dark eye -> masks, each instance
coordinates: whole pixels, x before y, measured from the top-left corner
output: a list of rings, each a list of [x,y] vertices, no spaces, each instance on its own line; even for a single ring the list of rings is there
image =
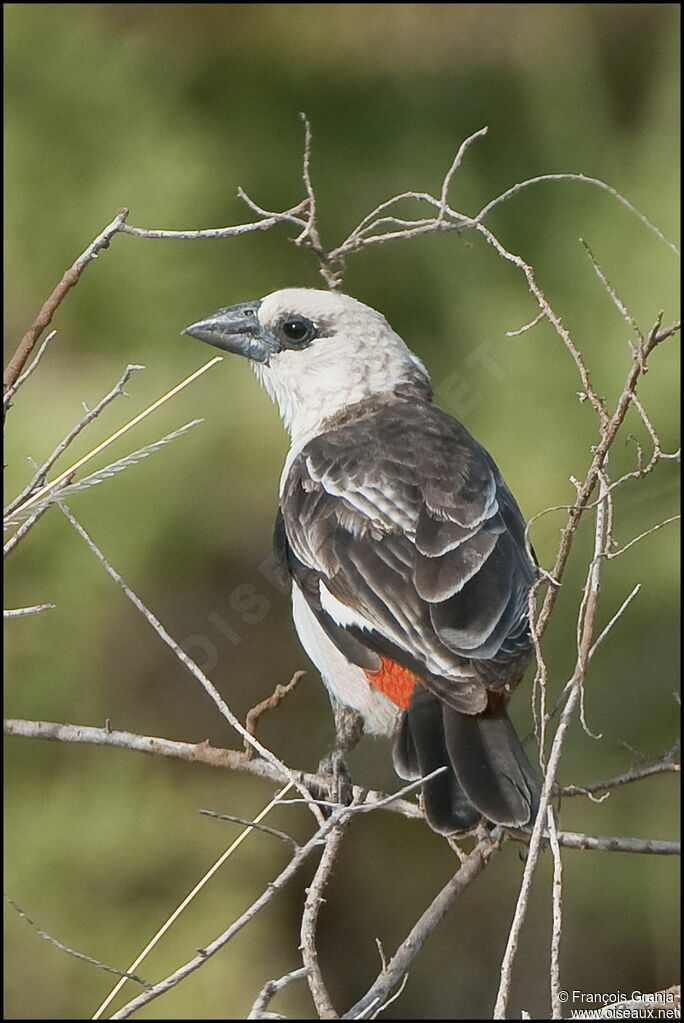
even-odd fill
[[[280,329],[285,339],[296,346],[312,339],[315,332],[313,324],[307,319],[302,317],[292,316],[282,321],[280,325]]]

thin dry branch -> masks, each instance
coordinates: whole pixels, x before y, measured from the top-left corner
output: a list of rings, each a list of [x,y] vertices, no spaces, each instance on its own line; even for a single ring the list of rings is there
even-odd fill
[[[4,734],[29,738],[114,747],[167,757],[248,774],[278,783],[283,783],[284,775],[278,767],[260,757],[251,757],[241,750],[218,748],[210,745],[208,741],[189,743],[116,730],[109,727],[102,728],[53,722],[9,718],[4,720]],[[366,803],[360,809],[368,810],[382,808],[412,819],[423,820],[423,815],[417,804],[401,797],[416,789],[417,782],[403,787],[394,795],[353,786],[352,793],[355,805],[364,794]],[[319,775],[289,769],[307,789],[318,791],[324,786],[325,780]]]
[[[323,892],[330,878],[345,833],[344,829],[345,825],[341,825],[329,834],[326,840],[324,850],[310,886],[307,891],[300,929],[300,945],[303,963],[307,971],[307,980],[319,1019],[338,1019],[339,1015],[334,1008],[321,971],[316,944],[316,934],[320,909],[324,901]],[[348,826],[351,816],[344,822]]]
[[[9,896],[5,894],[4,899],[28,925],[42,938],[60,950],[75,958],[82,960],[102,970],[116,975],[125,980],[131,980],[146,988],[151,988],[150,984],[138,975],[112,967],[89,955],[76,951],[50,935],[31,919]]]
[[[266,1011],[270,1002],[277,993],[294,981],[306,977],[307,973],[307,968],[299,968],[277,979],[269,980],[262,989],[253,1004],[247,1017],[248,1020],[259,1019],[268,1019],[283,1018],[275,1014],[270,1013]]]
[[[221,934],[189,961],[159,982],[130,1001],[110,1018],[115,1019],[127,1019],[140,1008],[175,986],[202,966],[221,949],[281,891],[297,873],[314,850],[324,843],[331,832],[344,823],[353,812],[352,807],[338,807],[327,820],[320,825],[314,834],[291,858],[286,866],[247,910]]]
[[[640,351],[639,357],[634,359],[623,386],[622,392],[614,412],[607,421],[603,421],[599,442],[593,449],[593,457],[584,481],[579,488],[576,500],[570,509],[566,524],[561,533],[561,541],[551,575],[556,582],[560,582],[571,550],[573,538],[580,520],[588,506],[589,499],[595,487],[609,450],[625,417],[647,358],[657,345],[680,329],[678,322],[661,331],[659,317]],[[535,623],[535,631],[539,636],[545,629],[558,592],[558,586],[551,586],[547,590],[543,604]]]
[[[544,824],[569,724],[581,694],[588,657],[593,637],[594,622],[600,582],[600,568],[606,545],[606,523],[605,504],[600,504],[596,510],[594,554],[588,570],[583,595],[582,612],[582,623],[575,667],[571,681],[570,692],[554,737],[540,797],[539,807],[532,834],[522,883],[501,966],[500,981],[493,1014],[495,1019],[505,1019],[510,989],[513,966],[530,895],[532,880],[538,860]]]
[[[562,934],[562,863],[557,831],[555,814],[552,807],[547,808],[547,820],[550,845],[554,862],[552,896],[552,931],[550,965],[550,997],[553,1019],[562,1019],[562,1003],[560,997],[561,986],[560,975],[560,945]]]
[[[263,714],[276,708],[280,703],[295,687],[306,672],[300,670],[295,672],[290,681],[286,684],[278,683],[270,696],[261,701],[249,710],[246,716],[245,723],[246,732],[255,737],[257,724]],[[245,740],[245,751],[251,758],[254,754],[254,748]]]
[[[52,330],[45,338],[41,344],[37,352],[28,367],[6,391],[3,396],[3,408],[5,414],[12,399],[17,391],[33,373],[39,364],[50,342],[57,334],[57,330]]]
[[[13,511],[19,507],[32,496],[38,488],[44,486],[48,471],[73,440],[119,396],[127,396],[123,388],[134,372],[146,367],[130,363],[116,384],[97,404],[93,409],[87,411],[81,419],[69,432],[48,457],[25,488],[4,510],[4,518],[8,520]]]
[[[21,524],[3,547],[3,558],[13,551],[26,535],[47,510],[49,506],[46,504],[28,518]]]
[[[6,524],[24,516],[28,509],[33,507],[47,494],[55,491],[62,483],[70,481],[77,470],[177,394],[209,369],[222,360],[221,355],[213,358],[180,382],[90,451],[61,473],[54,480],[47,482],[37,490],[35,490],[16,507],[16,500],[12,511],[6,514],[5,519]],[[93,417],[91,413],[87,413],[85,426]],[[109,394],[114,395],[116,388]],[[111,400],[110,395],[104,400]]]
[[[563,848],[587,851],[618,853],[627,853],[640,855],[681,856],[681,843],[676,841],[655,840],[626,836],[594,836],[581,833],[557,831],[558,845]],[[527,845],[531,844],[533,836],[530,832],[523,829],[506,828],[506,833],[508,837]],[[549,834],[543,833],[540,840],[546,847],[549,843]]]
[[[50,323],[55,312],[70,289],[77,283],[86,267],[102,251],[108,247],[113,236],[122,229],[128,214],[127,208],[121,208],[112,222],[101,232],[63,275],[59,283],[42,307],[38,315],[20,343],[4,372],[4,391],[7,392],[15,383],[36,342]]]
[[[561,788],[558,793],[564,797],[568,797],[609,792],[620,786],[665,773],[681,773],[681,768],[674,758],[678,755],[680,747],[678,742],[654,763],[640,766],[634,765],[624,773],[603,781],[590,782],[582,786],[569,785]]]
[[[297,851],[301,846],[292,836],[284,832],[261,823],[256,819],[251,820],[234,815],[210,810],[203,809],[199,811],[201,815],[209,817],[213,819],[235,824],[245,828],[254,829],[283,841]]]
[[[226,721],[245,739],[249,742],[258,753],[274,767],[280,771],[281,780],[292,782],[310,806],[319,822],[321,818],[320,812],[309,792],[296,775],[287,768],[269,749],[248,733],[246,729],[232,712],[214,685],[195,663],[175,641],[155,616],[128,586],[120,575],[110,564],[92,539],[63,504],[60,508],[75,530],[80,535],[111,577],[120,587],[128,598],[142,614],[162,640],[202,686]]]
[[[16,617],[30,615],[38,613],[48,609],[54,609],[56,605],[49,603],[45,603],[43,604],[35,605],[11,609],[4,609],[3,613],[4,617]]]
[[[120,232],[148,239],[183,240],[216,239],[223,239],[261,231],[266,231],[281,223],[300,223],[296,218],[306,210],[308,202],[306,198],[298,204],[281,213],[263,211],[250,202],[250,206],[262,219],[255,222],[227,227],[189,230],[178,230],[137,228],[127,224],[121,225]],[[240,198],[246,198],[239,190]]]
[[[480,222],[496,207],[519,193],[526,188],[546,181],[573,181],[594,186],[608,193],[624,206],[632,214],[638,218],[647,229],[651,231],[675,253],[679,256],[679,248],[673,243],[650,221],[623,196],[616,189],[599,179],[587,176],[581,173],[559,173],[540,175],[523,181],[513,186],[487,204],[474,219]]]
[[[466,856],[458,870],[423,913],[400,946],[363,997],[350,1009],[342,1015],[341,1019],[355,1019],[363,1016],[370,1007],[386,1000],[402,980],[410,964],[418,953],[427,937],[432,933],[456,899],[476,878],[500,846],[504,836],[500,828],[491,833],[487,832],[477,843],[473,850]]]

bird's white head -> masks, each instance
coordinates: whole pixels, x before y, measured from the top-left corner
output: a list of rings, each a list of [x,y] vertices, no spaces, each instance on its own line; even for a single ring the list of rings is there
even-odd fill
[[[250,359],[258,377],[279,408],[282,418],[292,437],[293,447],[300,448],[307,440],[321,432],[327,419],[348,406],[376,394],[389,391],[404,383],[427,385],[429,378],[426,368],[392,329],[382,314],[347,295],[313,289],[293,288],[274,292],[261,300],[224,308],[187,328],[184,332],[223,349],[241,354]]]

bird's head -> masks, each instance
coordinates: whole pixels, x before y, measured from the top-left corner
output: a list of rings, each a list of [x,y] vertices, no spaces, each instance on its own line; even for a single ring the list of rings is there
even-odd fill
[[[412,383],[425,387],[429,380],[426,369],[379,312],[344,294],[311,289],[295,288],[277,291],[260,300],[223,308],[186,328],[183,332],[224,350],[242,355],[249,359],[258,377],[279,407],[281,415],[295,442],[302,442],[319,432],[323,421],[342,409],[374,394],[394,390],[399,384]]]

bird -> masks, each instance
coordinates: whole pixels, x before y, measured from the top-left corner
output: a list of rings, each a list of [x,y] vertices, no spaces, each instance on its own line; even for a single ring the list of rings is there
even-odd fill
[[[526,543],[525,519],[491,456],[454,417],[434,403],[428,370],[379,312],[343,292],[286,287],[257,300],[224,307],[185,328],[182,333],[248,359],[258,379],[278,407],[291,442],[282,473],[273,541],[276,560],[292,581],[292,616],[301,644],[335,701],[361,715],[365,733],[393,737],[393,762],[400,779],[422,780],[422,808],[430,828],[444,836],[467,832],[482,822],[522,828],[533,821],[539,802],[539,783],[507,712],[508,701],[532,657],[528,597],[537,577],[536,562]]]

